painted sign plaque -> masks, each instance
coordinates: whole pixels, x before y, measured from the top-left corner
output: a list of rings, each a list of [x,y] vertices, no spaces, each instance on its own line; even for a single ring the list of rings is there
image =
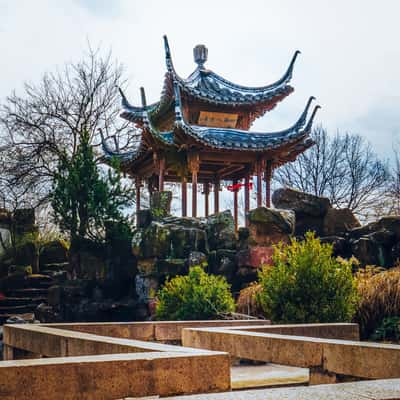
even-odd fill
[[[214,127],[229,128],[235,128],[237,123],[238,114],[223,113],[217,112],[212,112],[200,111],[200,115],[198,120],[198,124],[204,126]]]

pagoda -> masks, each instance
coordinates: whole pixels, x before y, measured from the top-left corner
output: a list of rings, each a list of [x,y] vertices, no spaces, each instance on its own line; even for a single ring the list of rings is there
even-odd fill
[[[197,217],[197,200],[199,184],[203,185],[205,215],[209,215],[209,192],[214,192],[214,212],[219,212],[219,194],[222,182],[230,182],[234,200],[233,212],[236,228],[238,223],[238,189],[244,187],[244,207],[246,216],[250,207],[250,190],[252,177],[256,176],[258,208],[263,205],[262,186],[265,179],[265,205],[270,208],[271,178],[274,169],[288,162],[295,160],[298,155],[314,144],[310,136],[313,120],[319,105],[315,106],[308,119],[309,110],[314,96],[310,98],[298,119],[289,129],[273,132],[254,132],[249,130],[254,120],[272,109],[294,90],[290,83],[295,62],[300,52],[296,50],[286,71],[281,78],[274,83],[259,87],[242,86],[231,82],[205,67],[208,51],[204,44],[194,47],[194,60],[198,67],[185,80],[175,70],[167,37],[164,37],[166,72],[160,101],[147,105],[144,89],[141,89],[142,106],[131,106],[121,89],[122,109],[121,117],[132,122],[140,133],[136,147],[122,151],[109,145],[107,138],[101,138],[106,159],[119,158],[122,171],[135,179],[137,212],[140,210],[140,189],[143,183],[147,183],[150,192],[164,190],[164,182],[181,183],[182,216],[187,216],[187,183],[192,184],[192,216]]]

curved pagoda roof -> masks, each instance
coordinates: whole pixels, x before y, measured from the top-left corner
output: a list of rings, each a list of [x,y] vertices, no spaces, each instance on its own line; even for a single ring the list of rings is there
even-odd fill
[[[199,153],[200,165],[199,180],[207,182],[212,174],[221,176],[221,179],[241,179],[247,171],[251,170],[259,160],[270,160],[273,167],[292,161],[301,153],[314,144],[310,136],[312,124],[319,105],[309,112],[314,97],[310,97],[304,110],[293,124],[285,130],[269,132],[255,132],[244,129],[234,128],[201,125],[200,119],[191,117],[191,107],[194,99],[202,101],[203,111],[216,114],[220,111],[229,113],[224,115],[239,115],[248,104],[253,104],[264,112],[269,107],[273,107],[280,98],[293,90],[288,84],[298,52],[294,56],[287,71],[281,79],[274,84],[257,88],[252,88],[234,84],[214,73],[203,68],[208,50],[203,46],[196,46],[194,53],[198,68],[186,79],[180,78],[175,72],[167,39],[165,38],[167,69],[163,93],[160,101],[151,105],[146,105],[144,90],[142,89],[142,107],[131,106],[121,90],[123,112],[121,116],[137,124],[140,139],[135,147],[123,152],[119,150],[117,141],[115,150],[110,147],[106,138],[101,138],[106,160],[115,157],[121,161],[121,167],[125,172],[142,177],[157,173],[154,169],[154,161],[165,156],[168,178],[178,180],[177,172],[174,172],[174,163],[183,157],[187,158],[192,153]],[[233,107],[242,108],[238,114],[234,114]],[[251,113],[251,109],[245,109],[244,115]],[[207,109],[207,103],[215,103]],[[229,103],[230,108],[225,107]]]
[[[178,93],[175,108],[175,121],[171,130],[165,131],[159,131],[152,122],[147,112],[143,113],[144,123],[140,142],[135,149],[122,153],[111,149],[106,140],[102,139],[103,149],[107,158],[118,157],[123,164],[135,162],[148,153],[152,153],[155,148],[186,149],[200,145],[204,149],[215,151],[239,152],[275,153],[276,165],[292,160],[297,155],[314,144],[309,136],[315,115],[320,106],[316,105],[308,119],[310,107],[314,97],[310,97],[303,111],[297,121],[289,128],[281,131],[265,132],[254,132],[237,129],[208,127],[188,124],[183,117],[180,95]],[[178,85],[175,92],[179,92]]]
[[[204,45],[195,46],[194,53],[197,66],[187,79],[181,77],[175,70],[167,37],[164,36],[165,57],[167,70],[160,100],[148,106],[139,107],[131,105],[122,92],[122,103],[123,111],[121,117],[133,122],[142,122],[144,112],[150,113],[153,117],[157,118],[168,110],[174,100],[174,85],[178,85],[183,96],[205,103],[236,108],[243,107],[253,111],[251,121],[274,108],[277,103],[294,91],[293,87],[289,85],[292,76],[295,63],[300,51],[295,52],[287,69],[283,76],[274,83],[259,87],[245,86],[234,83],[226,79],[214,72],[204,67],[207,57],[208,50]]]

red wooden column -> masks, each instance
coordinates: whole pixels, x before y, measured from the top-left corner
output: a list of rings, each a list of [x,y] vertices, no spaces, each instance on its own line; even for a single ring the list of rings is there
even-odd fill
[[[163,157],[159,159],[159,180],[158,184],[159,188],[159,191],[164,191],[164,182],[165,164],[165,158]]]
[[[271,207],[271,189],[272,169],[272,161],[267,159],[265,172],[266,190],[266,207],[269,208]]]
[[[261,207],[262,205],[262,172],[261,163],[259,160],[256,165],[257,186],[257,207]]]
[[[220,186],[220,182],[219,178],[216,178],[214,184],[214,213],[218,213],[219,211],[219,196]]]
[[[239,181],[235,180],[233,181],[234,191],[233,189],[234,202],[234,221],[235,231],[239,230],[238,229],[238,189],[235,188],[235,186],[238,182]]]
[[[185,177],[183,177],[181,182],[182,198],[182,216],[185,217],[187,216],[187,178]]]
[[[192,173],[192,217],[197,217],[197,176],[198,172],[197,170],[193,170]]]
[[[197,217],[197,193],[198,173],[200,165],[199,157],[198,153],[190,153],[192,154],[188,154],[188,166],[192,173],[192,217]]]
[[[247,228],[248,224],[248,215],[250,208],[250,191],[249,187],[250,181],[250,177],[248,173],[245,177],[245,196],[244,200],[245,214],[245,225]]]
[[[137,176],[135,179],[136,197],[136,212],[137,214],[140,210],[140,191],[141,181],[140,177]]]
[[[205,199],[204,197],[205,211],[205,216],[207,217],[209,214],[209,184],[207,181],[205,184],[204,182],[203,188]]]

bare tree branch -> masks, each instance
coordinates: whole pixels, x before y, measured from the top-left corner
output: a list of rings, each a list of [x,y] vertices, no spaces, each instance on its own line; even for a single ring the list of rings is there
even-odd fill
[[[389,176],[387,163],[379,160],[369,144],[359,135],[337,133],[334,137],[330,137],[325,129],[318,126],[312,133],[312,137],[315,142],[314,146],[299,156],[295,162],[286,164],[276,171],[274,179],[282,185],[291,187],[320,196],[328,197],[334,206],[341,208],[349,208],[361,218],[366,218],[372,213],[374,208],[383,201],[383,197]]]
[[[97,131],[100,127],[109,135],[117,135],[121,144],[129,145],[132,134],[128,128],[128,122],[119,118],[119,95],[117,87],[125,84],[122,65],[112,60],[111,52],[102,57],[98,49],[94,50],[89,46],[87,53],[80,62],[66,64],[63,69],[52,73],[45,73],[38,84],[25,83],[22,95],[17,95],[14,91],[0,106],[0,194],[13,209],[17,202],[26,203],[35,206],[46,201],[60,156],[65,152],[70,155],[74,154],[79,143],[79,133],[86,129],[90,134],[91,144],[96,147],[101,144]]]

